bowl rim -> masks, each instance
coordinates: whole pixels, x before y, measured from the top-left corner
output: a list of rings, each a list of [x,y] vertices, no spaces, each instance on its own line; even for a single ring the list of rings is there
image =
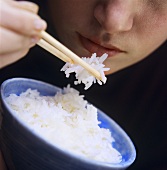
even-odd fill
[[[32,130],[28,124],[27,124],[19,117],[17,117],[13,110],[12,110],[4,99],[5,99],[4,90],[6,85],[14,81],[30,81],[33,83],[39,83],[45,85],[49,87],[49,86],[56,89],[54,90],[63,90],[59,87],[40,80],[37,80],[29,78],[18,77],[16,78],[10,78],[6,80],[1,84],[0,91],[0,97],[1,101],[12,117],[13,118],[29,132],[44,143],[48,145],[54,149],[57,150],[63,154],[67,155],[65,156],[70,156],[71,158],[76,159],[84,163],[92,165],[99,166],[106,168],[126,168],[128,167],[135,161],[136,157],[136,150],[134,145],[132,141],[128,135],[123,129],[120,125],[119,125],[110,117],[101,110],[99,109],[95,106],[100,114],[107,119],[107,121],[114,125],[124,137],[128,143],[129,146],[133,152],[132,153],[130,159],[129,159],[125,162],[116,163],[104,162],[93,160],[86,157],[81,156],[66,150],[62,148],[57,145],[50,142],[35,131],[32,131]],[[0,126],[1,128],[1,123]]]

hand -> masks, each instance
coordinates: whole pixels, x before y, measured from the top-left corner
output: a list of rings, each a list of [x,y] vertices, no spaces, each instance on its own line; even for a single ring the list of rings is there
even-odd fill
[[[11,0],[0,0],[0,68],[11,63],[16,61],[26,55],[30,48],[32,47],[39,41],[40,37],[40,31],[45,30],[47,25],[45,21],[40,18],[37,14],[38,10],[38,6],[35,4],[31,2],[21,1],[19,2]]]

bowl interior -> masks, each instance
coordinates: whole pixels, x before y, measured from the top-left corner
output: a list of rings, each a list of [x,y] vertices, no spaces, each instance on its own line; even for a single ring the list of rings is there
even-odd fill
[[[120,152],[122,156],[122,162],[113,166],[118,167],[127,167],[131,165],[134,161],[136,157],[136,153],[135,148],[130,138],[129,137],[119,125],[109,117],[100,110],[98,108],[98,119],[101,123],[99,126],[110,130],[115,140],[116,141],[112,143],[112,146]],[[48,96],[54,96],[56,92],[61,90],[61,89],[55,86],[39,81],[31,79],[21,78],[15,78],[7,80],[2,84],[1,89],[1,96],[2,102],[9,111],[10,112],[10,109],[5,102],[3,99],[7,97],[12,93],[19,95],[21,93],[25,91],[29,88],[33,89],[37,89],[40,93],[41,95]],[[14,114],[11,113],[14,117]]]

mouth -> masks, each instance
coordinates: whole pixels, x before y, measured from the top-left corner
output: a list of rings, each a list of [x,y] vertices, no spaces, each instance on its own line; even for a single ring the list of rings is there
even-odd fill
[[[92,54],[92,53],[96,53],[98,57],[99,56],[100,56],[104,54],[105,53],[109,54],[108,55],[108,57],[112,57],[120,53],[124,53],[123,52],[125,53],[125,51],[123,51],[120,49],[116,47],[111,45],[112,44],[105,44],[101,45],[100,42],[101,41],[96,40],[92,40],[85,37],[79,34],[79,37],[82,44],[84,48]]]

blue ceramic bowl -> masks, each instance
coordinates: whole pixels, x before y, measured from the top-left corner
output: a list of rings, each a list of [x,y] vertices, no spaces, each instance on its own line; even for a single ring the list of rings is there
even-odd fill
[[[1,111],[2,121],[0,127],[0,141],[1,149],[4,155],[5,161],[7,165],[10,170],[121,170],[125,169],[133,163],[136,157],[136,151],[134,146],[131,140],[121,127],[117,124],[109,117],[104,113],[98,109],[98,120],[102,122],[100,126],[106,128],[110,129],[115,140],[112,144],[121,154],[123,158],[122,162],[117,164],[107,163],[100,162],[77,156],[63,150],[57,147],[52,145],[43,139],[33,132],[17,117],[13,113],[4,100],[8,96],[12,93],[19,95],[21,93],[25,91],[29,88],[33,89],[37,89],[42,95],[53,96],[57,91],[61,89],[52,85],[39,81],[30,79],[22,78],[14,78],[5,81],[1,86]]]

